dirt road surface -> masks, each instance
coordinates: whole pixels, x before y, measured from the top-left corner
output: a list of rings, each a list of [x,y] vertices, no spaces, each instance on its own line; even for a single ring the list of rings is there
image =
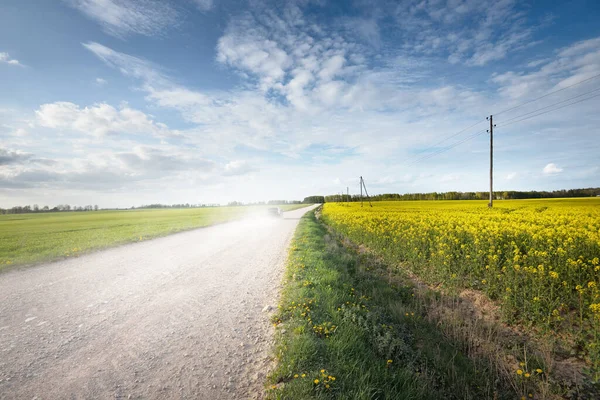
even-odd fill
[[[234,222],[177,234],[153,240],[131,244],[75,258],[0,274],[0,399],[148,399],[229,399],[260,398],[270,359],[272,329],[268,312],[262,312],[266,305],[275,306],[289,243],[299,219],[309,209],[305,208],[285,213],[283,219],[267,218]]]

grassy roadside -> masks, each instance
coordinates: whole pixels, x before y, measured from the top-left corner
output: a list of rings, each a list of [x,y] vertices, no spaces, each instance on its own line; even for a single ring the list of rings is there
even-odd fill
[[[267,206],[225,207],[182,209],[153,209],[112,211],[15,214],[0,216],[0,271],[15,266],[78,256],[84,253],[122,244],[146,240],[179,232],[225,222],[241,218],[251,213],[264,212]],[[308,205],[280,205],[285,212]]]
[[[413,287],[391,283],[380,268],[366,255],[342,246],[339,240],[331,236],[324,225],[316,220],[314,211],[305,215],[299,225],[291,248],[279,310],[273,321],[277,325],[276,342],[277,367],[269,375],[268,399],[358,399],[515,398],[525,392],[498,378],[499,374],[485,358],[468,357],[461,351],[462,345],[440,332],[435,323],[426,318],[425,310]]]

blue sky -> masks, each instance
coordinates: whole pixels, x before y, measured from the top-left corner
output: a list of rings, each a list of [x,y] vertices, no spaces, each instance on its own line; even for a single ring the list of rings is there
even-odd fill
[[[253,201],[271,199],[300,199],[305,196],[358,190],[358,176],[363,175],[371,192],[485,191],[488,186],[488,140],[485,117],[495,113],[495,186],[497,190],[540,190],[600,186],[599,105],[600,69],[600,2],[580,0],[554,2],[497,0],[351,1],[87,0],[4,0],[0,6],[0,207],[22,204],[97,204],[107,207],[155,203]],[[557,90],[554,94],[507,112],[500,112]],[[551,112],[512,124],[538,110]]]

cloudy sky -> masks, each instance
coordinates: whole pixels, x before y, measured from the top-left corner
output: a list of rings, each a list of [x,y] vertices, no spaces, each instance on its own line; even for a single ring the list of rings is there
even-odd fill
[[[301,199],[307,195],[358,191],[358,176],[363,175],[371,192],[485,191],[488,186],[489,139],[485,118],[494,113],[495,183],[497,190],[536,190],[600,186],[600,2],[592,0],[554,2],[498,0],[317,1],[137,0],[2,0],[0,7],[0,208],[22,204],[98,204],[103,207],[126,206],[154,203],[253,201],[271,199]]]

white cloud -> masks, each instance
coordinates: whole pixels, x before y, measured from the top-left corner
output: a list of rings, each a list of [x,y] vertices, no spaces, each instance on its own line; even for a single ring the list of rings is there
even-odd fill
[[[20,151],[21,150],[14,150],[0,147],[0,166],[12,164],[19,164],[25,162],[31,158],[32,154]]]
[[[319,73],[319,77],[324,80],[330,80],[338,74],[341,70],[346,61],[344,56],[338,54],[333,56],[327,60],[323,63],[323,67]]]
[[[122,37],[128,34],[138,34],[148,36],[160,34],[178,24],[178,14],[168,1],[152,0],[64,0],[68,4],[81,12],[88,17],[100,23],[106,32],[117,37]]]
[[[224,176],[231,176],[244,175],[248,173],[256,170],[256,168],[251,165],[248,161],[244,160],[233,160],[226,164],[224,168]]]
[[[71,189],[80,186],[110,190],[132,193],[124,205],[143,203],[143,192],[155,202],[172,195],[175,202],[195,198],[201,201],[248,200],[332,193],[344,186],[356,187],[356,177],[363,175],[374,191],[403,192],[458,190],[487,190],[487,138],[485,134],[452,150],[407,168],[405,162],[416,154],[428,155],[431,145],[497,110],[564,86],[595,72],[597,44],[592,40],[573,45],[550,54],[539,54],[536,62],[507,63],[521,69],[503,72],[504,63],[498,64],[500,74],[490,77],[489,84],[499,90],[478,86],[486,70],[477,69],[476,86],[439,71],[454,69],[439,59],[448,56],[469,66],[482,65],[506,56],[524,46],[530,33],[511,16],[497,25],[487,20],[472,27],[464,22],[474,15],[488,15],[478,2],[455,0],[449,14],[440,13],[428,2],[405,2],[414,8],[415,18],[406,18],[409,28],[423,33],[422,42],[411,38],[394,48],[379,33],[377,13],[366,18],[365,32],[349,32],[345,21],[322,21],[302,12],[303,4],[286,3],[279,8],[266,8],[259,3],[229,21],[216,47],[218,67],[236,72],[240,81],[226,91],[187,86],[179,83],[190,78],[133,55],[122,53],[93,41],[82,45],[99,59],[135,82],[135,94],[141,93],[155,114],[168,117],[170,126],[177,123],[171,111],[176,111],[185,122],[183,131],[172,130],[151,115],[124,104],[119,107],[103,103],[88,105],[60,102],[40,106],[28,142],[9,135],[7,147],[42,156],[57,163],[44,168],[29,161],[3,169],[11,173],[1,185]],[[562,112],[551,115],[552,125],[538,119],[524,130],[519,124],[503,131],[502,120],[515,115],[498,115],[497,158],[500,181],[512,189],[541,189],[533,179],[549,158],[559,165],[569,163],[569,175],[575,167],[560,153],[570,145],[582,152],[591,148],[599,121],[579,117],[575,128]],[[549,186],[566,176],[553,171],[542,181]],[[445,143],[450,145],[486,127],[482,125]],[[0,134],[14,131],[22,125],[3,123]],[[575,109],[573,116],[589,116],[589,106]],[[500,0],[502,15],[513,6],[514,2]],[[431,21],[441,24],[439,32],[431,32]],[[64,160],[47,153],[57,148]],[[463,66],[460,74],[470,74],[472,70]],[[86,179],[98,179],[94,183],[80,184]],[[97,171],[107,171],[106,177],[98,177]],[[171,140],[168,135],[183,135]]]
[[[24,66],[18,60],[14,59],[12,59],[8,53],[4,52],[0,52],[0,63],[5,63],[10,65],[19,66]]]
[[[563,169],[558,167],[557,165],[553,163],[548,163],[543,169],[543,173],[546,175],[550,175],[557,174],[563,171]]]
[[[36,112],[37,120],[40,126],[48,128],[77,131],[84,134],[93,135],[98,137],[111,134],[143,135],[161,137],[178,136],[178,132],[169,130],[166,125],[154,122],[151,117],[124,104],[119,110],[105,103],[96,104],[92,106],[81,108],[76,104],[68,102],[56,102],[42,105]]]
[[[226,34],[219,39],[217,60],[222,63],[242,68],[260,77],[266,89],[283,80],[286,70],[291,64],[291,60],[288,54],[280,47],[276,41],[269,39],[266,30],[256,26],[254,20],[248,17],[240,19],[229,25]]]
[[[106,85],[108,83],[107,80],[106,80],[102,78],[96,78],[95,81],[97,85],[102,86]]]
[[[19,128],[10,134],[12,135],[12,136],[20,138],[27,137],[29,134],[27,130],[23,128]]]
[[[203,11],[207,11],[213,8],[214,5],[213,0],[192,0],[193,2],[194,3],[195,3],[199,10]]]

